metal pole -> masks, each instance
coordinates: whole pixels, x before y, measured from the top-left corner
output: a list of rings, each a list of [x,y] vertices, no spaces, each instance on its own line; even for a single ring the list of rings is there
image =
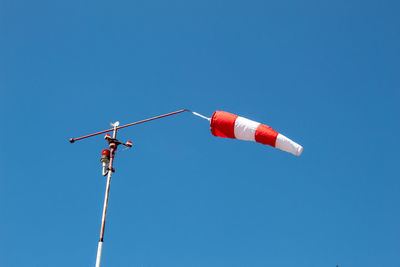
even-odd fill
[[[109,169],[108,173],[107,180],[105,195],[103,209],[101,225],[100,234],[100,238],[98,244],[97,254],[96,261],[96,267],[100,267],[102,252],[104,234],[105,224],[106,215],[108,202],[109,192],[110,188],[111,176],[113,168],[113,162],[115,153],[116,145],[116,144],[111,143],[110,146],[110,158]],[[117,138],[116,137],[117,132],[117,128],[118,127],[114,126],[113,139]]]
[[[113,128],[91,134],[77,138],[70,138],[69,142],[73,143],[76,141],[84,139],[104,133],[113,131],[113,138],[105,138],[109,141],[110,155],[110,160],[108,166],[108,173],[105,172],[106,168],[106,164],[102,160],[103,166],[103,175],[107,175],[107,181],[103,209],[101,225],[100,234],[100,238],[98,244],[97,254],[96,261],[96,267],[100,267],[102,252],[104,234],[105,224],[106,215],[108,202],[111,178],[111,175],[114,170],[113,167],[113,162],[115,154],[117,147],[121,144],[129,147],[133,146],[131,142],[123,144],[116,140],[117,130],[120,129],[139,124],[166,117],[184,112],[186,111],[191,112],[191,111],[187,109],[183,109],[177,111],[157,116],[143,120],[120,126],[116,122]]]

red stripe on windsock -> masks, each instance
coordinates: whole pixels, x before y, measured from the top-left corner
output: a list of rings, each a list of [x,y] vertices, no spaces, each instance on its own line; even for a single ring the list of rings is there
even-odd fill
[[[255,140],[256,142],[275,147],[276,141],[278,134],[278,132],[274,130],[270,127],[266,125],[262,124],[260,124],[257,129],[255,135]]]
[[[234,130],[236,118],[239,116],[227,112],[221,111],[215,111],[213,115],[212,116],[210,125],[211,131],[214,136],[230,138],[235,138]]]

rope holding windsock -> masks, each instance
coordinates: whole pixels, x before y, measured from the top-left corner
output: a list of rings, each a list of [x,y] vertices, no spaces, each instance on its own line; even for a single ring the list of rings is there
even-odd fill
[[[296,143],[285,136],[279,133],[268,126],[224,111],[215,111],[210,120],[210,125],[211,131],[214,136],[238,139],[258,142],[259,143],[268,145],[293,154],[297,156],[300,156],[303,150],[302,146]]]

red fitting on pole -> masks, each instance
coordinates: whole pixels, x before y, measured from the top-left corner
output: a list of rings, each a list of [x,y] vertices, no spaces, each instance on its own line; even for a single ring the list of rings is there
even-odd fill
[[[108,149],[104,149],[101,154],[101,162],[104,163],[108,164],[110,160],[110,150]]]
[[[125,144],[125,146],[130,147],[134,146],[133,145],[132,141],[128,140]]]

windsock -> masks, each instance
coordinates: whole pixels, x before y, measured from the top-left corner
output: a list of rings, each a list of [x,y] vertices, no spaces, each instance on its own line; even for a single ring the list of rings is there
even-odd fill
[[[252,141],[278,148],[279,149],[293,154],[297,156],[300,156],[303,150],[302,146],[296,143],[285,136],[279,133],[268,126],[224,111],[216,111],[212,116],[210,123],[211,132],[214,136],[238,139]]]

